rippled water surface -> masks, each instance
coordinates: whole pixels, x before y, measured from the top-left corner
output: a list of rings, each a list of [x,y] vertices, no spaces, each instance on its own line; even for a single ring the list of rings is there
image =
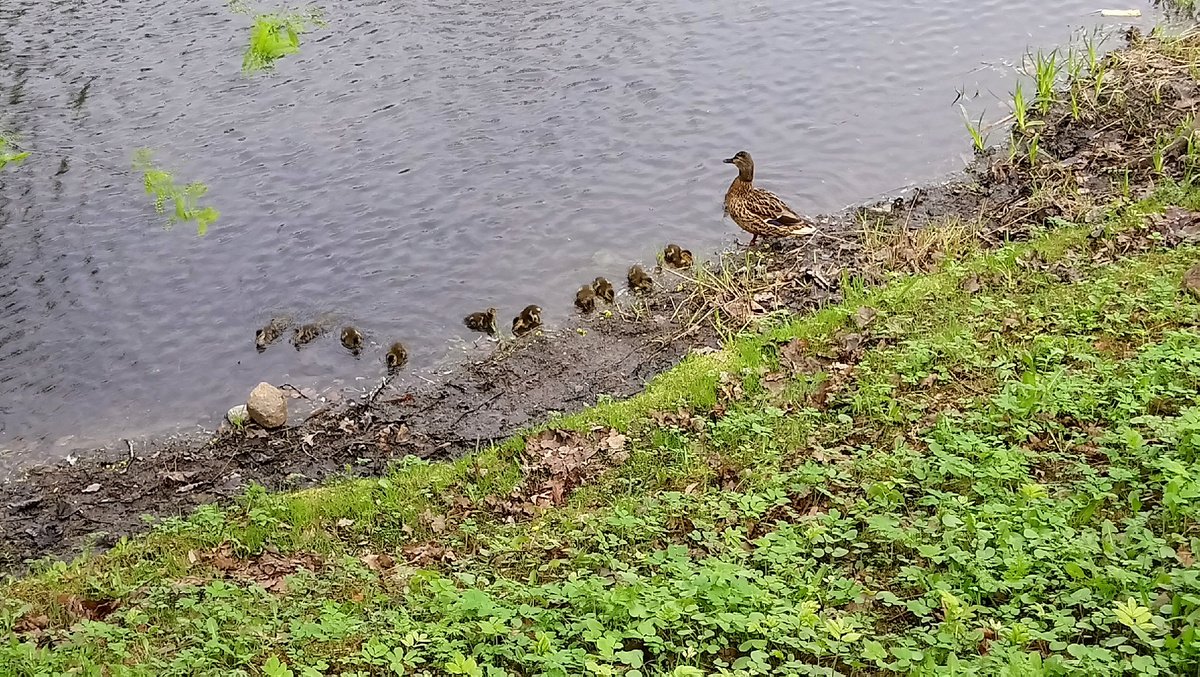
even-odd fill
[[[540,303],[550,324],[566,321],[576,286],[600,273],[617,280],[632,260],[648,261],[669,240],[709,253],[731,243],[739,231],[721,214],[721,198],[734,173],[719,160],[742,148],[755,154],[759,180],[804,212],[824,212],[957,169],[971,149],[954,97],[964,89],[975,108],[1012,88],[1012,69],[1028,48],[1053,47],[1101,21],[1090,1],[986,0],[979,2],[867,0],[853,3],[702,0],[386,2],[321,0],[328,26],[304,36],[301,53],[281,61],[276,75],[247,78],[238,72],[251,21],[216,0],[4,0],[0,5],[0,129],[20,134],[31,158],[0,173],[0,446],[53,456],[73,442],[212,423],[260,380],[321,389],[359,385],[381,373],[381,344],[404,340],[416,370],[451,362],[468,335],[459,318],[492,305],[507,319],[527,303]],[[149,146],[181,182],[204,181],[221,218],[203,239],[186,223],[166,232],[130,163],[134,149]],[[253,347],[254,329],[278,311],[304,318],[326,313],[361,326],[373,345],[357,360],[329,337],[298,353],[283,341],[260,355]],[[992,101],[993,119],[1007,111]]]

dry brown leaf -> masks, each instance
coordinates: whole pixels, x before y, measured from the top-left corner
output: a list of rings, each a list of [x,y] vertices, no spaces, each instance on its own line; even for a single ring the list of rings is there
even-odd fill
[[[1194,560],[1193,554],[1187,546],[1183,546],[1177,550],[1176,555],[1178,560],[1185,568],[1189,568],[1193,566]]]
[[[342,518],[337,521],[336,526],[339,528],[347,528],[352,526],[356,523],[354,520],[347,518]]]
[[[877,317],[878,311],[868,306],[860,306],[857,310],[854,317],[855,324],[859,329],[863,329],[870,325]]]
[[[959,284],[961,289],[971,294],[974,294],[978,292],[982,289],[982,285],[980,283],[978,275],[973,274],[961,280],[963,281]]]
[[[370,570],[378,572],[390,569],[395,565],[394,559],[390,555],[382,554],[370,554],[364,555],[361,559]]]
[[[1181,285],[1182,290],[1189,293],[1198,300],[1200,300],[1200,263],[1190,269],[1184,274]]]

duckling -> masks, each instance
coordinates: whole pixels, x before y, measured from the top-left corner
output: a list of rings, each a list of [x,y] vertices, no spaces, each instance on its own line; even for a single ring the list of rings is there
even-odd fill
[[[596,295],[592,286],[588,285],[583,285],[577,292],[575,300],[575,306],[585,313],[591,312],[595,309]]]
[[[692,253],[688,250],[683,250],[677,245],[673,244],[669,244],[666,248],[663,255],[666,263],[672,267],[677,268],[686,268],[691,267],[693,260]]]
[[[298,351],[303,346],[311,342],[323,334],[325,330],[321,324],[313,323],[294,328],[292,342]]]
[[[390,347],[385,357],[385,361],[389,374],[396,372],[405,366],[408,358],[407,351],[401,343],[397,342]]]
[[[640,265],[635,265],[628,271],[628,280],[630,288],[638,292],[650,292],[653,288],[653,279],[644,271]]]
[[[264,351],[269,345],[279,339],[287,329],[291,326],[292,322],[291,318],[286,316],[278,316],[271,319],[265,327],[258,329],[255,333],[256,349],[260,352]]]
[[[722,162],[733,164],[738,168],[739,174],[728,190],[724,201],[725,211],[740,228],[752,234],[751,246],[761,237],[781,237],[791,235],[805,235],[814,231],[813,227],[771,192],[753,186],[754,164],[750,155],[743,150]]]
[[[343,329],[341,335],[341,341],[342,345],[356,355],[360,352],[362,346],[363,338],[361,332],[352,326],[348,326]]]
[[[603,277],[596,277],[592,284],[596,297],[597,297],[609,303],[613,303],[615,298],[615,294],[613,286],[608,280]]]
[[[496,331],[496,323],[497,309],[493,308],[489,308],[486,312],[478,312],[470,314],[464,318],[464,324],[473,331],[481,332],[493,335]]]
[[[512,329],[514,336],[521,337],[531,332],[541,326],[540,307],[533,305],[529,305],[513,320]]]

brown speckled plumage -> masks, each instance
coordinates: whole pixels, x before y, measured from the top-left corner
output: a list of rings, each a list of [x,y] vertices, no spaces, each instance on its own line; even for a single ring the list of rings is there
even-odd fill
[[[742,151],[723,162],[733,164],[739,169],[739,175],[732,183],[725,197],[725,211],[739,227],[753,235],[751,245],[760,237],[782,237],[792,235],[804,235],[812,232],[812,227],[777,196],[770,192],[753,186],[754,164],[748,152]]]

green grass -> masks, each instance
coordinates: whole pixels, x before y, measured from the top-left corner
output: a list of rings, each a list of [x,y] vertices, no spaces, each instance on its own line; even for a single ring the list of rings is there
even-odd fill
[[[134,170],[142,173],[146,194],[155,196],[155,209],[160,214],[168,214],[168,228],[177,222],[196,222],[198,237],[206,234],[209,226],[219,218],[220,213],[210,206],[200,207],[199,200],[207,193],[208,187],[197,181],[181,187],[176,184],[173,174],[154,165],[151,151],[147,149],[140,149],[134,153]],[[166,208],[169,201],[171,208],[168,213]]]
[[[203,507],[190,517],[161,520],[151,534],[73,563],[42,563],[30,577],[0,585],[0,632],[28,628],[29,619],[44,616],[44,631],[0,645],[0,673],[10,675],[93,674],[128,675],[837,675],[1171,675],[1196,670],[1200,572],[1193,564],[1200,514],[1200,303],[1178,289],[1183,272],[1200,260],[1198,248],[1154,249],[1104,265],[1090,264],[1091,230],[1069,225],[993,251],[946,259],[933,274],[896,275],[880,288],[848,283],[845,303],[736,337],[722,352],[690,356],[635,397],[555,420],[551,427],[584,431],[613,428],[625,434],[628,458],[579,487],[564,504],[514,521],[488,508],[490,500],[526,490],[521,462],[523,436],[450,465],[408,461],[381,477],[280,495],[253,488],[231,508]],[[285,592],[226,577],[205,558],[223,543],[235,558],[319,552],[325,565],[289,576]],[[1137,234],[1145,217],[1169,204],[1200,206],[1200,191],[1166,184],[1143,202],[1110,209],[1102,226],[1109,236]],[[876,310],[870,344],[857,359],[832,359],[864,305]],[[69,599],[122,600],[120,609],[100,621],[74,618]],[[1076,266],[1083,279],[1071,284],[1056,277],[1052,264]],[[422,560],[413,554],[435,545],[454,556]],[[818,361],[820,369],[789,369],[799,353]],[[369,565],[380,553],[400,563],[379,572]],[[983,281],[976,294],[962,289],[971,277]]]

